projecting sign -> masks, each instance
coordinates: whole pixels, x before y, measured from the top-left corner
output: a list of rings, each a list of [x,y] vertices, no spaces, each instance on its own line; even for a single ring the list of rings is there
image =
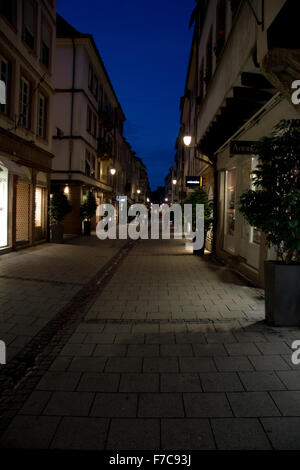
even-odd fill
[[[187,188],[191,188],[200,187],[202,184],[202,177],[196,176],[189,176],[187,177],[186,178],[186,186]]]
[[[256,148],[257,142],[255,141],[231,141],[230,144],[230,156],[232,156],[238,154],[243,154],[252,155],[256,153]]]

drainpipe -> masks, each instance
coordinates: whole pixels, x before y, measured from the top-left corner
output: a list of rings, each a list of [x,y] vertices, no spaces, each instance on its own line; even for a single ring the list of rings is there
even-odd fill
[[[73,55],[72,76],[72,85],[71,106],[70,127],[70,134],[69,155],[69,169],[68,167],[69,175],[69,179],[71,179],[72,164],[73,148],[73,131],[74,109],[74,95],[75,79],[76,57],[76,48],[74,38],[72,38],[73,51]]]

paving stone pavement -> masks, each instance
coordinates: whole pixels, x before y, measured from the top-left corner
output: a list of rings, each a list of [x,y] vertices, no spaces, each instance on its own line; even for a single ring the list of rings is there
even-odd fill
[[[100,241],[93,235],[92,237],[81,237],[68,241],[63,244],[42,244],[28,249],[1,255],[0,262],[0,338],[7,344],[7,359],[11,360],[48,322],[61,309],[73,298],[124,244],[124,241]]]
[[[47,348],[25,382],[39,377],[23,396],[23,401],[0,438],[0,447],[102,450],[158,450],[273,449],[300,450],[300,367],[291,363],[291,343],[300,337],[300,328],[271,328],[264,324],[264,302],[260,290],[252,287],[226,268],[211,261],[186,253],[182,241],[167,241],[141,241],[136,244],[95,298],[84,318]],[[87,272],[91,274],[98,263],[87,256],[86,266],[79,251],[73,273],[68,276],[68,269],[63,270],[67,285],[81,284]],[[30,318],[32,314],[29,301],[23,312],[24,321],[20,326],[31,326]],[[13,267],[20,277],[26,277],[26,270],[20,261],[18,267]],[[49,274],[54,282],[55,271]],[[61,272],[56,277],[61,282]]]

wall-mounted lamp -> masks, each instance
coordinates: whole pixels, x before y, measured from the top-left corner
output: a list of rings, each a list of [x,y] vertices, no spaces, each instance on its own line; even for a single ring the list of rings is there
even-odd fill
[[[67,195],[70,193],[70,189],[68,185],[67,184],[64,188],[64,194]]]
[[[116,174],[116,169],[115,168],[111,168],[110,171],[110,173],[112,176]]]
[[[177,183],[177,179],[173,179],[172,181],[173,185],[176,185]]]
[[[184,145],[188,147],[188,145],[189,147],[192,141],[192,137],[188,135],[184,136],[183,139]]]
[[[137,194],[141,194],[141,190],[139,189],[137,189]]]

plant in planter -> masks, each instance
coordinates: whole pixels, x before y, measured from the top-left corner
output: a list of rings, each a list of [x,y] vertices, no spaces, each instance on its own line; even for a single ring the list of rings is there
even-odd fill
[[[212,226],[213,220],[212,213],[213,215],[213,201],[209,200],[208,196],[205,190],[201,188],[195,191],[185,200],[184,204],[192,204],[193,226],[192,228],[194,232],[196,229],[196,204],[204,204],[204,245],[202,249],[198,250],[194,250],[194,254],[202,256],[204,255],[206,237],[208,232]]]
[[[259,164],[253,175],[253,188],[243,194],[240,199],[240,210],[250,225],[254,226],[262,230],[266,235],[266,240],[269,247],[275,246],[279,260],[273,261],[265,261],[265,283],[266,321],[270,324],[278,326],[285,326],[300,325],[300,291],[299,287],[300,271],[300,120],[283,120],[275,128],[271,136],[263,138],[257,145],[257,154],[259,158]]]
[[[95,214],[97,206],[97,204],[93,192],[89,191],[88,191],[84,200],[81,204],[80,209],[80,217],[84,224],[84,235],[90,236],[91,234],[91,220]]]
[[[54,193],[50,199],[49,206],[50,227],[51,233],[51,242],[56,243],[63,243],[63,236],[64,228],[62,222],[67,214],[71,212],[72,208],[65,194],[58,192],[59,193]]]

